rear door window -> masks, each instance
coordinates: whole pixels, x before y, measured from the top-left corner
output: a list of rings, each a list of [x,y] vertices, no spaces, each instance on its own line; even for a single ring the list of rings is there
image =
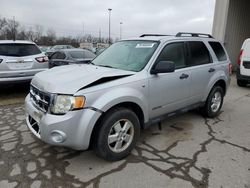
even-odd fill
[[[209,52],[207,48],[203,42],[199,41],[191,41],[193,42],[188,42],[189,52],[190,60],[189,65],[192,66],[202,65],[212,63],[212,60]]]
[[[19,57],[26,56],[34,55],[42,53],[41,51],[36,45],[32,44],[16,44],[12,43],[14,44],[0,44],[0,55],[5,56]]]
[[[225,52],[222,46],[219,42],[209,42],[209,43],[213,50],[216,55],[217,59],[220,61],[226,61],[227,59],[226,53]]]

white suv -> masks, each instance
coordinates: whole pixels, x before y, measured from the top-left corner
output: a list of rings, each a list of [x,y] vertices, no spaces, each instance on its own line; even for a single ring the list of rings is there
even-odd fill
[[[31,80],[35,74],[44,70],[48,70],[48,57],[43,53],[41,51],[37,46],[35,43],[28,41],[17,41],[7,40],[3,40],[1,41],[0,42],[0,84],[2,83],[17,82]]]
[[[243,44],[242,46],[238,60],[238,64],[239,66],[237,70],[237,82],[238,86],[243,87],[245,87],[249,82],[250,84],[250,39],[246,39]]]

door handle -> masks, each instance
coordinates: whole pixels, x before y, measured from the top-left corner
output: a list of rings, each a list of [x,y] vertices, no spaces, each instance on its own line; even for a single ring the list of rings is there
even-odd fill
[[[210,73],[215,72],[215,69],[213,68],[211,68],[207,71]]]
[[[178,78],[182,79],[186,79],[190,76],[187,74],[183,74]]]

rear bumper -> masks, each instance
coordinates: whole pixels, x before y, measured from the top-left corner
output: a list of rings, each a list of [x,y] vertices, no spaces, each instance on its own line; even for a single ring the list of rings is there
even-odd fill
[[[14,71],[6,71],[2,72],[0,71],[1,76],[0,77],[0,82],[1,84],[8,83],[15,83],[29,81],[34,77],[34,75],[42,71],[48,70],[47,68],[45,69],[30,70],[28,71],[24,70],[24,71],[20,73],[20,71],[16,71],[16,72],[17,73],[13,74]],[[7,74],[10,73],[12,74]]]
[[[5,78],[0,78],[0,82],[1,84],[8,83],[16,83],[28,81],[32,80],[33,76],[28,76],[26,77],[19,77]]]
[[[236,76],[237,80],[242,80],[250,82],[250,76],[241,75],[240,73],[240,69],[238,67],[237,70]]]

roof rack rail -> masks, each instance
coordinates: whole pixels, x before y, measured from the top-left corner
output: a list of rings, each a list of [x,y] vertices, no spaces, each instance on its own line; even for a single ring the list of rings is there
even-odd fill
[[[180,32],[176,34],[176,37],[191,37],[189,36],[194,37],[202,37],[209,38],[213,38],[213,36],[209,34],[197,33],[182,32]]]
[[[170,36],[172,35],[159,34],[143,34],[139,37],[144,37],[157,36],[157,37],[160,36]]]

